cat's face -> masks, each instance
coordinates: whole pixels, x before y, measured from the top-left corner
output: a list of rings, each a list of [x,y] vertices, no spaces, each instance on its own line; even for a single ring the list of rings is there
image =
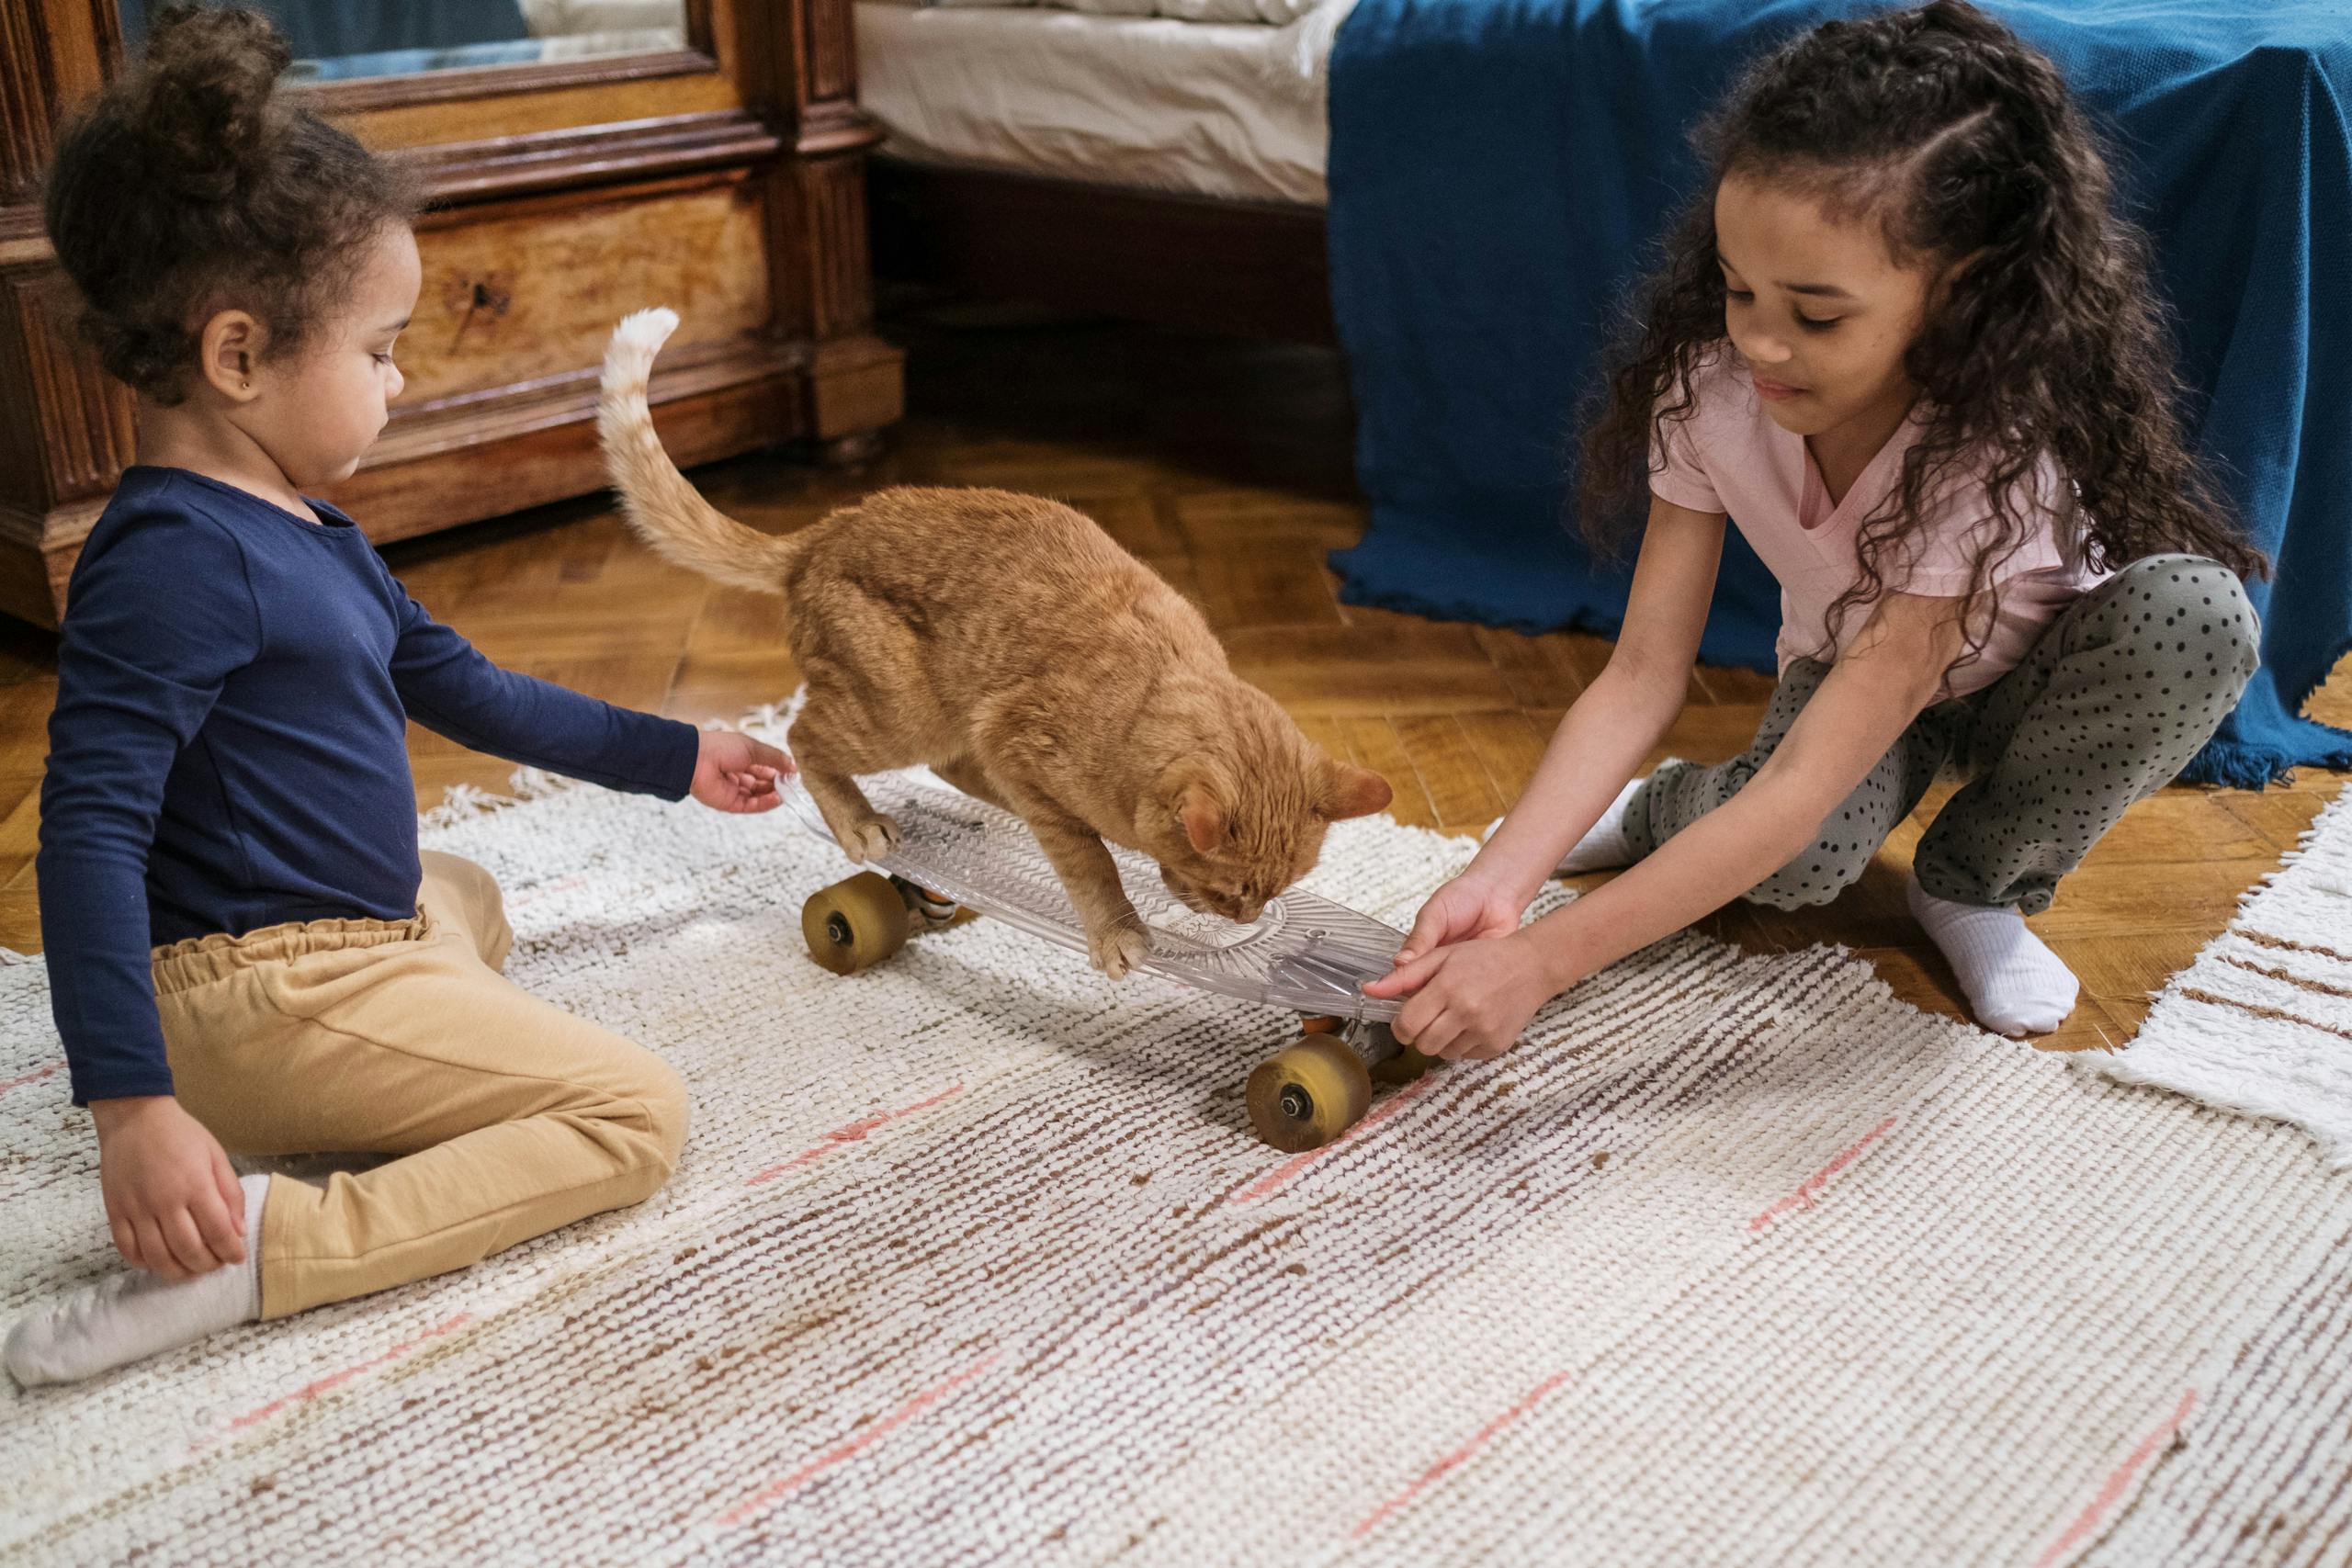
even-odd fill
[[[1245,924],[1259,919],[1268,902],[1314,869],[1330,821],[1376,813],[1389,804],[1393,792],[1381,776],[1306,750],[1278,764],[1243,769],[1196,760],[1178,764],[1162,782],[1159,807],[1147,826],[1166,886],[1189,908]]]

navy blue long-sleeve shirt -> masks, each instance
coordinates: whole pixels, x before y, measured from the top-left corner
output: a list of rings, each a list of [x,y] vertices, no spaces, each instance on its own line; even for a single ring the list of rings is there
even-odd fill
[[[680,798],[690,786],[700,738],[691,726],[614,706],[494,665],[410,598],[350,518],[316,502],[321,524],[186,469],[132,467],[92,532],[70,583],[41,808],[37,881],[55,1018],[67,1053],[74,1100],[173,1092],[153,986],[150,946],[198,936],[328,918],[411,919],[422,878],[413,786],[404,741],[408,717],[467,746],[621,790]]]

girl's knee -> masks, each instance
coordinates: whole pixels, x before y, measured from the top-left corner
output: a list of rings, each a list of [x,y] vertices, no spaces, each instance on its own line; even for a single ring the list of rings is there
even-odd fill
[[[2123,638],[2146,646],[2153,656],[2173,655],[2165,663],[2185,662],[2191,678],[2209,676],[2218,682],[2244,682],[2256,665],[2260,621],[2237,574],[2205,557],[2164,554],[2133,561],[2117,572],[2114,603],[2123,610],[2117,630]]]
[[[1746,901],[1787,912],[1826,904],[1861,878],[1874,856],[1875,845],[1824,842],[1812,847],[1745,896]]]

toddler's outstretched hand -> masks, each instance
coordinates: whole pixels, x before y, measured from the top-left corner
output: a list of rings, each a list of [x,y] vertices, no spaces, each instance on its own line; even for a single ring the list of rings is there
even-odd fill
[[[704,730],[689,794],[708,808],[733,813],[755,813],[770,810],[781,803],[777,781],[797,771],[791,758],[778,749],[733,730]]]

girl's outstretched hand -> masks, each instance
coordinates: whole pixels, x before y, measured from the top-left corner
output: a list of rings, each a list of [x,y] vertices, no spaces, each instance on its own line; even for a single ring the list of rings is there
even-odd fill
[[[694,798],[709,808],[732,813],[755,813],[770,810],[781,803],[777,782],[797,771],[791,758],[780,750],[736,731],[707,730],[701,733],[700,746],[690,792]]]
[[[1387,997],[1410,994],[1392,1026],[1396,1038],[1425,1055],[1457,1059],[1484,1059],[1498,1055],[1518,1039],[1533,1014],[1556,990],[1532,942],[1515,930],[1495,940],[1463,942],[1442,947],[1401,964],[1390,975],[1363,987],[1367,996]]]
[[[1423,906],[1390,974],[1363,986],[1365,995],[1378,998],[1408,998],[1393,1026],[1398,1039],[1430,1055],[1483,1058],[1498,1055],[1510,1044],[1552,990],[1532,946],[1519,935],[1526,898],[1474,869],[1443,885]]]
[[[1396,962],[1400,968],[1412,960],[1457,942],[1510,935],[1520,929],[1520,918],[1528,901],[1474,872],[1466,872],[1442,886],[1422,907]],[[1379,995],[1395,995],[1396,991],[1380,991]]]

